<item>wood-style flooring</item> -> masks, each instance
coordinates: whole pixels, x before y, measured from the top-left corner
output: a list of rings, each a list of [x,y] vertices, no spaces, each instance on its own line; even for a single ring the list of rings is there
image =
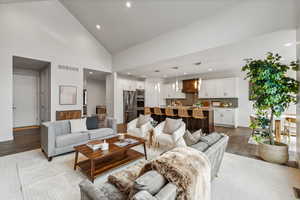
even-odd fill
[[[14,140],[10,141],[0,142],[0,156],[3,156],[22,152],[36,149],[40,148],[40,129],[38,128],[34,128],[32,129],[27,129],[13,132]]]
[[[215,131],[218,132],[223,133],[229,136],[229,142],[227,147],[226,152],[240,155],[257,159],[261,159],[258,156],[258,146],[253,144],[249,144],[248,141],[251,134],[251,129],[247,128],[235,128],[219,127],[215,127]],[[40,129],[28,129],[30,130],[14,131],[14,141],[0,142],[0,156],[3,156],[17,153],[36,149],[40,148]],[[117,128],[119,133],[125,133],[127,128],[126,129],[126,124],[119,124]],[[294,157],[291,153],[291,160],[288,164],[288,166],[295,167]]]

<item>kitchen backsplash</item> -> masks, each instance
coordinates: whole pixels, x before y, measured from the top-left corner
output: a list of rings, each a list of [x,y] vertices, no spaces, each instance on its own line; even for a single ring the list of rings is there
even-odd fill
[[[185,99],[166,99],[166,105],[172,105],[176,104],[177,105],[179,104],[185,106],[190,106],[199,102],[200,101],[203,103],[212,105],[212,102],[219,102],[221,107],[225,107],[237,108],[238,106],[238,98],[206,98],[208,99],[200,98],[199,100],[198,95],[199,94],[191,94],[187,93]],[[219,103],[215,103],[217,104]]]

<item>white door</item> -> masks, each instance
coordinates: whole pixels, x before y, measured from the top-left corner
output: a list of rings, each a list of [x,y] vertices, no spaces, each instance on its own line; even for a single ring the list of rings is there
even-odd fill
[[[14,74],[13,77],[13,86],[14,84],[13,91],[13,103],[14,101],[13,110],[13,123],[14,127],[22,127],[27,126],[38,125],[38,80],[36,75],[24,75]]]

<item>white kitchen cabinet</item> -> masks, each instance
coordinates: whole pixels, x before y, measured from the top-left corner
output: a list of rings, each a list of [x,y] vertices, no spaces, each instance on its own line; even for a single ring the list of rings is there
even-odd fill
[[[222,79],[218,79],[202,80],[199,93],[198,94],[199,98],[238,98],[238,78],[226,78]]]
[[[168,99],[168,98],[170,99],[175,98],[173,99],[180,98],[186,98],[186,94],[181,91],[182,90],[176,91],[175,88],[175,82],[170,82],[172,83],[168,83],[162,84],[162,88],[163,96],[164,99]],[[181,90],[182,86],[182,81],[180,81],[179,83],[179,87]]]
[[[236,108],[214,108],[214,123],[215,125],[224,126],[232,126],[236,128],[238,124],[237,120],[238,114],[238,109]]]

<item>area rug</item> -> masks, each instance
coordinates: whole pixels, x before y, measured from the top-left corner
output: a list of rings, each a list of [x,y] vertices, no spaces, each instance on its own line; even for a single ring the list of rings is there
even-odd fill
[[[73,171],[74,153],[54,158],[52,162],[48,162],[40,150],[35,150],[3,157],[0,157],[0,177],[1,199],[10,200],[80,200],[80,193],[78,184],[86,178],[79,170]],[[300,187],[300,170],[283,166],[267,163],[262,161],[227,153],[225,153],[219,175],[212,183],[212,200],[263,200],[267,199],[278,200],[291,200],[296,199],[293,194],[292,187]],[[111,171],[95,179],[95,186],[106,180],[108,175],[113,172]],[[114,172],[116,172],[136,163],[135,162],[112,171]],[[158,156],[159,152],[149,151],[150,156]]]

